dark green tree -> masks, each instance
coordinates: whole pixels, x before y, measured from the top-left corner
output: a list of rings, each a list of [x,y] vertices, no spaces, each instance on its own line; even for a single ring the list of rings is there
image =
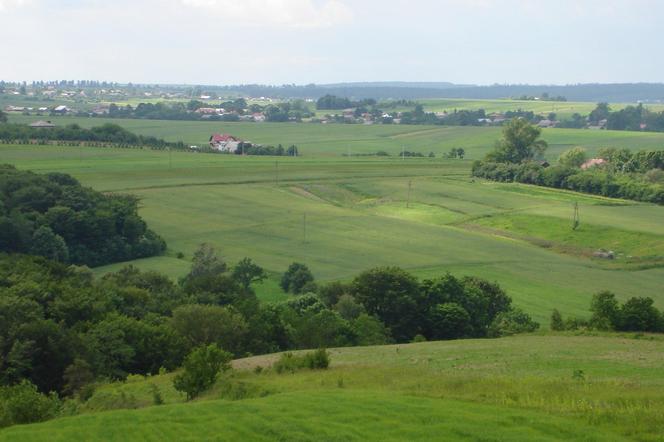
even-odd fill
[[[432,333],[432,338],[437,339],[453,339],[468,336],[472,330],[471,319],[469,313],[460,305],[456,303],[446,303],[435,306],[430,313]]]
[[[203,345],[215,344],[232,352],[239,353],[247,331],[247,325],[243,316],[231,308],[212,305],[200,305],[194,304],[178,307],[173,311],[172,326],[186,341],[191,348]]]
[[[264,270],[250,259],[245,257],[237,263],[233,269],[232,276],[237,282],[241,284],[243,288],[248,289],[252,283],[258,283],[263,281],[267,276]]]
[[[531,160],[542,155],[548,146],[546,142],[539,138],[541,134],[541,129],[532,125],[525,118],[515,118],[506,125],[503,130],[503,137],[497,144],[495,150],[487,155],[487,159],[491,161],[509,163],[519,163],[524,161]]]
[[[280,282],[280,286],[284,291],[296,294],[302,293],[307,286],[314,282],[314,276],[306,265],[301,263],[292,263],[282,277]]]
[[[55,233],[48,227],[43,226],[34,231],[33,235],[31,253],[35,255],[42,256],[55,261],[64,262],[68,262],[69,258],[69,252],[66,244],[63,238]]]
[[[409,342],[415,334],[419,333],[422,322],[421,307],[421,296],[418,281],[409,273],[397,267],[380,267],[363,272],[353,280],[353,297],[365,307],[368,314],[376,316],[390,328],[393,336],[397,342]]]
[[[646,297],[633,297],[624,303],[620,311],[620,329],[627,331],[643,331],[654,332],[663,331],[663,319],[661,313],[653,306],[653,299]]]
[[[590,309],[592,313],[590,321],[590,325],[595,328],[602,330],[612,330],[618,328],[620,324],[620,315],[619,304],[614,294],[607,291],[603,291],[593,296]]]

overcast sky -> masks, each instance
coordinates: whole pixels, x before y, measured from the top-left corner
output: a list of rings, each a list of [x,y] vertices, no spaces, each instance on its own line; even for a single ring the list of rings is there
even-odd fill
[[[664,0],[222,0],[0,0],[0,80],[90,79],[142,83],[232,84],[244,83],[295,84],[355,81],[445,81],[482,84],[503,83],[560,84],[590,82],[664,82],[664,31]]]

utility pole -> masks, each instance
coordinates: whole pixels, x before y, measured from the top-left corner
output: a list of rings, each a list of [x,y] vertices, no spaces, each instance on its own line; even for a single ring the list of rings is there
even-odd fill
[[[172,170],[172,150],[169,146],[168,150],[169,154],[169,169]]]
[[[306,243],[306,211],[303,215],[303,242]]]
[[[572,229],[575,230],[579,227],[580,223],[579,210],[578,206],[578,202],[575,201],[574,204],[573,224],[573,225]]]
[[[406,146],[402,145],[402,161],[405,160],[405,147]]]
[[[275,163],[275,185],[278,186],[279,184],[279,173],[278,164],[278,160],[276,160]]]
[[[408,193],[407,204],[407,208],[409,208],[411,196],[412,184],[412,180],[409,180],[408,183]]]

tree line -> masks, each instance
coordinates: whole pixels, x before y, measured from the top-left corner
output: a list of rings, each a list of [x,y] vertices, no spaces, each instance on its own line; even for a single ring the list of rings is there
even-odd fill
[[[626,149],[609,148],[600,150],[599,157],[602,161],[596,166],[584,169],[580,167],[587,159],[585,152],[582,148],[574,148],[562,154],[557,164],[549,166],[547,162],[541,160],[548,144],[540,138],[541,130],[531,125],[525,119],[515,119],[503,129],[503,136],[493,151],[488,154],[483,161],[474,161],[472,168],[472,176],[505,182],[517,182],[570,190],[616,198],[623,198],[660,204],[664,204],[664,151],[642,151],[634,153]]]
[[[106,195],[83,186],[71,176],[61,173],[51,173],[44,175],[19,170],[10,165],[0,165],[0,252],[23,253],[41,256],[64,263],[94,266],[152,256],[162,253],[167,246],[162,238],[148,228],[145,222],[138,214],[138,201],[134,196],[113,194]]]
[[[0,140],[7,145],[17,142],[29,143],[34,140],[45,144],[50,141],[68,141],[86,143],[108,143],[116,145],[137,146],[143,146],[160,149],[172,148],[177,149],[185,149],[184,142],[170,142],[151,136],[138,135],[116,124],[108,123],[88,129],[81,127],[77,124],[71,124],[63,127],[43,128],[34,128],[24,124],[0,124]]]
[[[583,328],[607,331],[660,332],[664,332],[664,311],[659,311],[654,305],[653,299],[648,297],[632,297],[623,303],[618,302],[615,294],[609,291],[603,291],[594,295],[592,299],[590,309],[592,313],[589,319],[569,317],[565,320],[557,309],[552,312],[550,326],[552,330],[560,331],[567,330],[575,330]]]
[[[193,254],[190,272],[176,282],[157,272],[140,270],[130,266],[96,279],[87,267],[74,266],[30,255],[4,254],[0,256],[0,373],[0,385],[15,385],[27,380],[44,393],[75,396],[98,379],[123,379],[130,374],[151,374],[177,369],[194,349],[213,344],[236,357],[295,349],[409,342],[413,340],[498,336],[537,329],[538,324],[511,303],[511,299],[497,284],[475,277],[457,278],[449,274],[421,281],[402,269],[391,266],[364,271],[348,283],[317,284],[306,265],[294,263],[284,274],[280,285],[293,296],[283,302],[269,305],[258,301],[252,286],[265,278],[265,271],[248,257],[230,267],[210,245],[204,244]]]

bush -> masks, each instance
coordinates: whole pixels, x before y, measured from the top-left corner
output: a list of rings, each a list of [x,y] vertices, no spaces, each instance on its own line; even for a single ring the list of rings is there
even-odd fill
[[[529,315],[518,308],[511,308],[510,310],[499,314],[491,325],[489,331],[489,336],[496,337],[513,335],[513,334],[533,332],[539,328],[539,323],[533,321]]]
[[[620,330],[629,331],[641,331],[654,332],[663,331],[663,323],[661,314],[653,305],[653,299],[644,297],[633,297],[624,303],[620,311]]]
[[[565,330],[565,325],[562,316],[558,310],[554,309],[551,316],[550,328],[554,331],[561,331]]]
[[[319,369],[328,369],[330,362],[329,353],[324,349],[318,349],[318,350],[300,355],[296,355],[291,352],[289,352],[282,354],[279,360],[273,364],[273,368],[277,373],[290,372],[292,373],[302,369],[308,369],[312,370]]]
[[[61,406],[61,402],[54,392],[49,395],[45,395],[39,392],[36,386],[27,380],[23,380],[22,382],[16,385],[7,387],[0,387],[0,428],[17,424],[24,424],[43,421],[52,418],[56,416]]]
[[[187,400],[191,400],[204,391],[210,388],[216,381],[220,371],[226,371],[230,368],[231,354],[222,350],[214,344],[198,347],[189,354],[184,363],[184,371],[175,377],[173,383],[176,390],[185,392],[187,396]]]

